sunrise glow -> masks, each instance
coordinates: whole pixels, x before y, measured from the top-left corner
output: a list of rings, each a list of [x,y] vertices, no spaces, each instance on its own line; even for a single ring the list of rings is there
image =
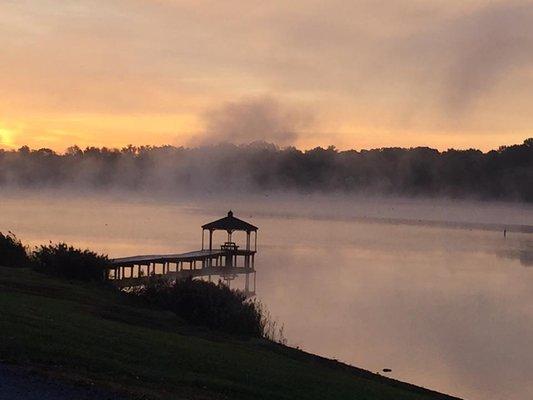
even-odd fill
[[[458,1],[423,2],[408,0],[378,6],[369,2],[336,2],[326,5],[319,2],[251,2],[235,1],[216,4],[187,1],[98,1],[61,4],[50,2],[3,2],[0,6],[2,65],[0,72],[0,117],[5,126],[18,129],[3,128],[0,146],[8,148],[26,145],[62,150],[70,146],[179,145],[192,145],[235,140],[235,135],[214,133],[229,127],[241,133],[238,142],[260,140],[305,148],[334,145],[341,149],[398,146],[420,146],[491,149],[503,144],[520,143],[532,134],[533,118],[530,111],[533,58],[524,55],[530,53],[532,10],[529,6],[501,1],[471,4]],[[229,110],[233,122],[219,115]]]

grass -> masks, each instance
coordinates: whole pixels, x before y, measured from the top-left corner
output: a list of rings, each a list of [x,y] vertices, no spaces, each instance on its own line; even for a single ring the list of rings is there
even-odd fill
[[[177,318],[174,314],[144,307],[137,300],[95,283],[71,283],[36,273],[30,269],[0,268],[0,361],[18,365],[49,374],[58,378],[93,385],[127,394],[133,398],[164,399],[324,399],[395,400],[452,399],[447,396],[396,381],[362,370],[263,340],[245,340],[214,333],[190,326]]]

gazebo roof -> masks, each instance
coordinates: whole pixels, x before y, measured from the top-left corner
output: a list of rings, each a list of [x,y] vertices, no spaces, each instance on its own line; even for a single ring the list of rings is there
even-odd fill
[[[259,229],[257,227],[251,224],[233,216],[233,212],[230,210],[227,216],[225,217],[202,226],[202,229],[211,230],[241,231],[245,231],[248,232],[252,231],[256,231]]]

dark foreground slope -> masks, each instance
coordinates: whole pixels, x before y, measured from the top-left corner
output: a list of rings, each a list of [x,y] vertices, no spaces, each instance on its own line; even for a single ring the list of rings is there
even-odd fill
[[[127,395],[133,398],[182,399],[349,399],[369,400],[392,399],[453,399],[450,397],[392,380],[355,368],[261,340],[247,340],[218,336],[184,324],[172,314],[143,307],[134,300],[106,288],[85,284],[72,284],[43,276],[26,269],[0,268],[0,362],[44,374],[54,379],[80,383]]]
[[[22,367],[7,366],[0,364],[0,400],[128,400],[126,397],[85,384],[70,383],[60,380],[46,377],[41,374],[30,371]]]

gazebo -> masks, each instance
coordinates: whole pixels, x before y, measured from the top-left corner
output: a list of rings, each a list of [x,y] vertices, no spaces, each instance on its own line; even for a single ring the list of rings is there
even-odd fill
[[[252,252],[257,252],[257,234],[258,228],[255,226],[234,216],[233,212],[230,210],[227,215],[227,216],[212,222],[202,225],[202,250],[207,250],[212,251],[213,249],[213,233],[218,230],[227,231],[227,241],[222,246],[223,248],[231,246],[237,249],[238,247],[232,240],[232,236],[235,231],[242,231],[246,232],[246,244],[245,251]],[[208,248],[206,249],[204,243],[204,237],[207,230],[209,233],[209,237]],[[251,249],[251,237],[252,231],[254,234],[254,250]]]
[[[234,217],[233,213],[230,209],[226,217],[220,219],[203,225],[202,228],[202,251],[206,251],[213,252],[213,235],[215,231],[220,230],[227,232],[227,241],[222,244],[220,248],[225,254],[225,266],[230,267],[237,266],[237,256],[243,256],[244,260],[244,267],[253,269],[255,254],[257,250],[257,234],[258,228],[251,224],[238,218]],[[246,244],[244,249],[240,249],[233,240],[233,232],[240,231],[246,232]],[[205,231],[209,231],[208,249],[205,248]],[[253,232],[254,234],[254,249],[251,248],[251,238]],[[210,267],[212,260],[208,259],[208,263]]]

